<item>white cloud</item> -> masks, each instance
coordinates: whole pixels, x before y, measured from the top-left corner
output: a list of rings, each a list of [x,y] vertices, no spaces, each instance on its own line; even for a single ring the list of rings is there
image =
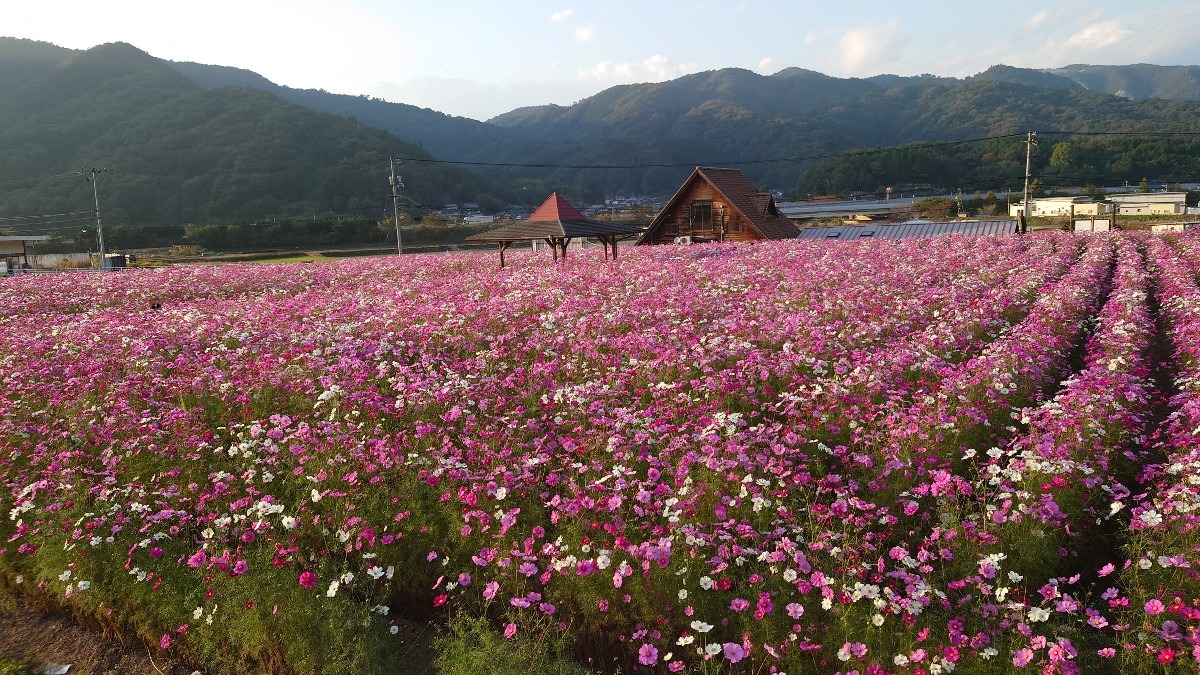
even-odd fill
[[[552,14],[549,20],[552,22],[560,22],[564,21],[572,16],[574,9],[565,9],[556,12]]]
[[[899,61],[897,51],[902,37],[900,20],[893,18],[885,23],[874,27],[852,29],[845,32],[837,41],[832,61],[839,73],[847,75],[865,75],[877,73]]]
[[[1045,24],[1050,17],[1049,11],[1044,10],[1037,13],[1025,22],[1024,27],[1027,30],[1035,30]]]
[[[768,73],[773,72],[777,69],[775,60],[770,57],[766,57],[759,60],[755,69],[758,73]]]
[[[582,43],[587,43],[594,37],[595,27],[590,25],[575,29],[575,41]]]
[[[638,82],[660,82],[696,72],[700,69],[695,63],[673,64],[668,57],[656,54],[640,62],[626,62],[604,61],[598,63],[589,69],[579,71],[576,79],[580,82],[589,81],[605,85],[622,84]]]
[[[1115,19],[1087,26],[1066,40],[1067,47],[1075,47],[1089,49],[1095,49],[1116,44],[1132,36],[1133,32],[1125,28],[1120,21]]]

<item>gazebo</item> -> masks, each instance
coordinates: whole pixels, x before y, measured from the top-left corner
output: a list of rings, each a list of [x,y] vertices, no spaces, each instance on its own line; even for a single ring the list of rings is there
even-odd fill
[[[513,242],[545,240],[554,253],[554,262],[558,261],[560,251],[562,259],[566,258],[567,245],[575,238],[597,238],[604,248],[606,260],[611,249],[613,259],[617,258],[617,241],[634,237],[642,233],[642,228],[638,226],[605,222],[586,218],[583,214],[556,193],[552,193],[548,199],[526,220],[514,222],[499,228],[467,237],[467,241],[476,242],[497,243],[499,248],[501,269],[505,266],[504,252]]]

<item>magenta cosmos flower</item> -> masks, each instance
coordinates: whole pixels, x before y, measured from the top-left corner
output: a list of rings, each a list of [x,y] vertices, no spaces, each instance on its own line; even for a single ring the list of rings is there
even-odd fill
[[[644,643],[640,648],[638,652],[639,657],[639,661],[642,665],[651,666],[658,662],[658,650],[653,644]]]
[[[305,571],[300,574],[298,581],[299,585],[306,589],[311,589],[316,586],[317,577],[312,571]]]

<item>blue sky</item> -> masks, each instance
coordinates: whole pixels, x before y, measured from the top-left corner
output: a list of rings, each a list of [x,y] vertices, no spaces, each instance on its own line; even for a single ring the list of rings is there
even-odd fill
[[[0,16],[0,35],[36,39],[78,49],[115,41],[128,42],[158,57],[246,68],[284,85],[374,96],[483,120],[517,107],[550,103],[569,104],[616,84],[656,81],[723,67],[742,67],[765,75],[793,65],[846,78],[884,73],[967,76],[999,63],[1048,69],[1074,63],[1200,65],[1200,4],[1146,0],[1135,3],[1101,0],[958,2],[844,2],[594,0],[590,2],[525,0],[475,2],[386,0],[208,0],[186,3],[169,0],[59,0],[44,3],[7,0]]]

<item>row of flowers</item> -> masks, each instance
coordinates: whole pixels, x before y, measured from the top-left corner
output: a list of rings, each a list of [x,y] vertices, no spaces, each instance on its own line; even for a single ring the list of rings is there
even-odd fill
[[[835,244],[797,242],[631,250],[617,265],[585,254],[554,267],[529,254],[501,272],[476,256],[420,256],[314,265],[181,268],[82,278],[16,278],[0,289],[0,357],[5,363],[0,434],[12,450],[2,462],[0,574],[137,626],[163,646],[227,661],[230,649],[262,660],[277,652],[301,671],[365,668],[389,651],[399,616],[456,610],[486,613],[514,641],[548,620],[575,637],[577,651],[622,667],[673,671],[708,665],[788,671],[946,672],[963,663],[999,669],[1035,663],[1067,671],[1100,644],[1127,651],[1110,628],[1089,626],[1100,638],[1076,636],[1095,607],[1162,600],[1144,584],[1090,604],[1058,552],[1081,551],[1147,510],[1122,487],[1141,463],[1147,414],[1151,285],[1165,295],[1172,251],[1137,238],[1050,236]],[[1172,489],[1146,473],[1151,500]]]

